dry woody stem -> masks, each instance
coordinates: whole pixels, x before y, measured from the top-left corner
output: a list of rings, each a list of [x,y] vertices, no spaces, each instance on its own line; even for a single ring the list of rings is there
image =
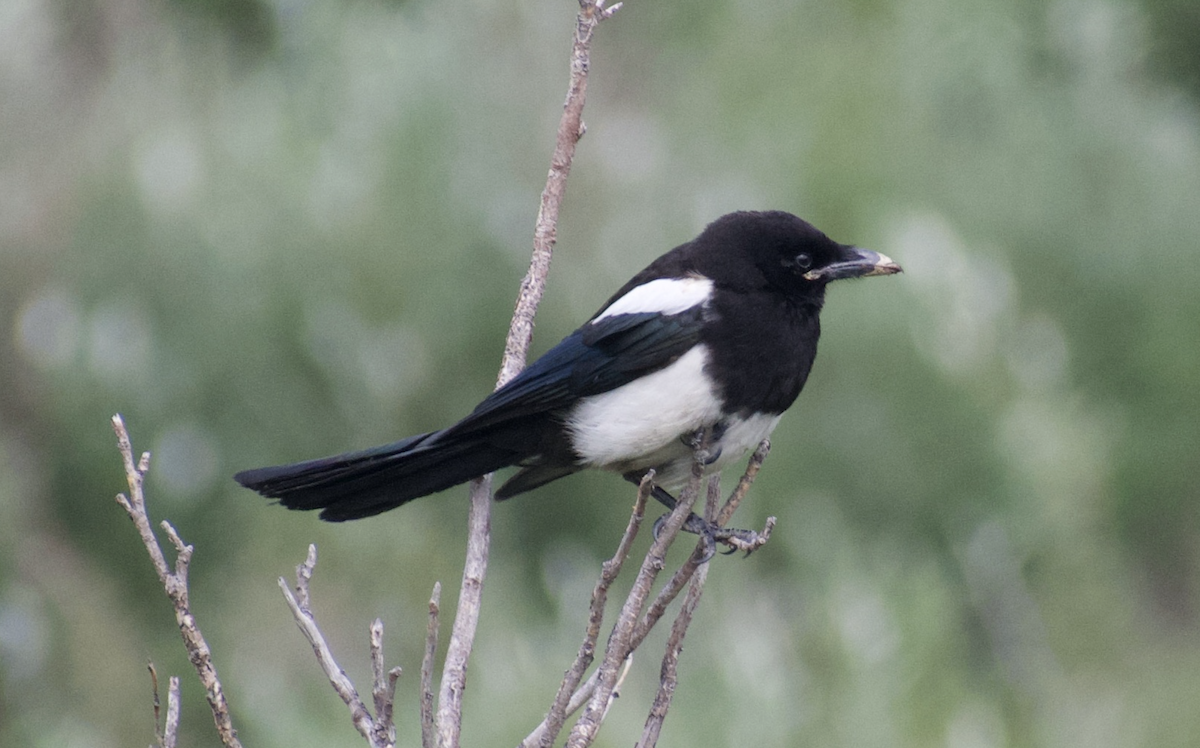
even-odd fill
[[[204,688],[222,744],[228,748],[241,748],[231,720],[230,711],[207,644],[201,633],[190,608],[188,588],[188,570],[194,548],[184,543],[172,526],[165,521],[160,524],[177,552],[173,571],[168,564],[151,526],[146,508],[143,486],[144,477],[149,468],[150,454],[145,451],[135,464],[130,438],[120,415],[113,415],[112,424],[123,460],[129,491],[128,495],[118,494],[116,499],[132,519],[173,608],[189,659],[195,669]],[[168,724],[171,720],[171,696],[168,692]],[[167,730],[164,729],[163,742],[167,739]]]
[[[396,740],[394,724],[392,718],[396,683],[401,673],[400,668],[393,668],[385,673],[382,641],[383,623],[378,618],[369,627],[369,646],[373,677],[373,696],[375,715],[371,714],[355,687],[336,660],[312,613],[310,585],[317,560],[317,547],[310,544],[306,560],[297,567],[295,592],[283,577],[278,580],[288,605],[298,626],[312,647],[317,660],[335,691],[348,707],[352,723],[372,748],[393,748]]]
[[[653,473],[648,474],[641,483],[630,520],[613,558],[604,563],[592,596],[587,627],[577,658],[565,675],[546,718],[520,744],[519,748],[546,748],[553,745],[567,718],[587,706],[583,716],[576,722],[567,741],[568,746],[588,746],[594,741],[622,680],[631,665],[633,652],[640,646],[680,592],[687,588],[681,608],[674,621],[661,667],[660,686],[638,745],[643,748],[655,745],[677,684],[676,669],[683,640],[707,578],[709,548],[703,538],[648,605],[649,591],[658,573],[665,567],[664,555],[698,496],[706,451],[703,442],[696,451],[692,479],[679,497],[677,508],[668,516],[644,560],[634,585],[610,634],[601,665],[584,681],[583,676],[593,661],[609,589],[625,561],[644,518],[647,498],[653,486]],[[770,444],[765,440],[751,456],[746,471],[722,506],[719,475],[708,479],[703,516],[722,528],[746,494],[768,452]],[[767,542],[776,518],[770,517],[761,533],[752,533],[743,550],[754,550]]]
[[[501,387],[523,370],[532,337],[535,313],[543,295],[556,240],[558,217],[577,143],[585,131],[582,119],[590,60],[590,45],[596,26],[619,8],[619,3],[609,8],[603,7],[604,0],[580,0],[571,56],[569,89],[556,135],[556,143],[535,226],[532,256],[527,273],[522,282],[506,341],[504,354],[496,385]],[[444,663],[435,722],[438,744],[443,748],[454,748],[459,745],[467,667],[478,623],[490,543],[491,475],[471,482],[468,524],[468,544],[458,604]]]
[[[436,748],[436,736],[434,716],[434,697],[432,684],[434,662],[437,650],[441,587],[440,582],[435,582],[429,603],[429,608],[425,649],[421,667],[420,680],[421,695],[420,710],[423,748]]]

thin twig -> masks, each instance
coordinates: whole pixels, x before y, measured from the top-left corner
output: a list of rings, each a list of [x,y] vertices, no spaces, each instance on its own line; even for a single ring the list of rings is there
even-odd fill
[[[704,508],[703,516],[706,521],[715,522],[718,515],[718,505],[720,501],[721,488],[720,481],[720,473],[715,473],[707,479],[705,510]]]
[[[601,722],[607,715],[608,711],[618,698],[626,678],[632,667],[633,663],[633,652],[631,651],[624,660],[620,673],[613,686],[611,695],[606,701],[605,710],[601,717]]]
[[[705,429],[694,451],[691,479],[679,495],[676,506],[668,516],[646,556],[610,635],[598,672],[597,685],[581,717],[573,727],[567,741],[568,748],[582,748],[591,744],[595,737],[611,703],[614,689],[622,666],[632,651],[632,638],[655,579],[663,567],[666,551],[680,531],[697,498],[704,467],[707,462],[711,429]]]
[[[639,621],[630,638],[631,649],[636,649],[657,623],[670,604],[688,583],[697,569],[708,564],[703,563],[706,553],[703,538],[684,563],[672,576],[660,591]]]
[[[646,503],[653,488],[654,471],[650,470],[642,479],[627,527],[612,558],[603,564],[601,575],[593,591],[585,635],[575,661],[565,674],[550,710],[541,724],[520,744],[520,748],[529,748],[536,746],[547,748],[553,744],[567,716],[573,711],[570,707],[584,673],[594,660],[595,646],[598,639],[609,588],[618,575],[634,541],[644,517]]]
[[[153,661],[147,661],[148,669],[151,679],[153,702],[153,710],[156,739],[157,743],[161,746],[163,742],[163,735],[161,717],[161,705],[157,671]]]
[[[585,102],[590,64],[590,49],[593,33],[601,21],[611,16],[620,7],[619,3],[606,10],[603,0],[579,0],[580,9],[577,15],[570,65],[569,87],[556,135],[556,142],[536,221],[530,268],[523,282],[507,340],[499,384],[505,383],[522,370],[532,337],[534,314],[542,296],[557,237],[557,222],[577,144],[586,130],[582,117]]]
[[[166,716],[161,743],[161,748],[176,748],[180,722],[181,695],[180,680],[178,676],[170,676],[168,680],[168,688]]]
[[[638,748],[653,748],[656,744],[664,720],[671,703],[677,683],[677,667],[684,637],[700,598],[709,568],[709,564],[703,564],[692,578],[680,610],[673,623],[669,637],[660,672],[660,685],[646,722],[641,740],[637,743]]]
[[[706,553],[710,550],[702,539],[684,563],[672,576],[632,628],[622,648],[627,653],[623,668],[628,668],[631,655],[643,642],[670,604],[685,587],[689,588],[683,604],[685,610],[676,619],[673,629],[680,628],[671,641],[681,644],[707,575]],[[564,679],[551,714],[522,742],[520,748],[553,744],[557,728],[552,731],[550,722],[568,685],[575,689],[563,710],[563,719],[573,714],[595,696],[601,670],[596,671],[580,686],[576,687],[576,668],[581,667],[581,658],[585,650],[581,646],[581,654]],[[721,489],[718,475],[711,476],[707,482],[704,518],[720,525],[729,518],[753,482],[769,448],[769,444],[764,441],[750,458],[745,472],[725,505],[719,511]],[[678,652],[669,646],[664,662],[664,679],[660,688],[674,689],[674,665],[667,662],[668,658],[678,658]],[[689,492],[698,492],[703,453],[698,448],[693,477],[694,483],[689,485],[679,499],[684,500]],[[770,517],[763,533],[751,533],[753,548],[760,547],[769,537],[775,519]],[[594,593],[588,632],[590,637],[594,625],[598,629],[602,608],[598,610]],[[670,704],[670,698],[658,699],[658,711],[652,712],[652,717],[660,722]],[[611,583],[609,565],[605,564],[598,587]],[[604,700],[596,728],[613,700],[611,695]],[[619,620],[610,637],[610,648],[621,624]],[[628,530],[621,542],[621,547],[626,546],[630,539]],[[645,733],[642,740],[658,739],[649,733]],[[645,490],[647,484],[643,482],[638,494]],[[620,651],[613,651],[614,658]]]
[[[436,735],[434,717],[434,697],[432,685],[432,676],[438,641],[439,609],[441,590],[441,582],[435,582],[429,603],[426,641],[424,655],[422,662],[420,680],[421,695],[420,710],[423,748],[436,748]]]
[[[380,618],[376,618],[369,627],[369,646],[372,675],[372,694],[375,711],[377,717],[386,710],[387,684],[383,652],[383,623]]]
[[[710,568],[708,564],[703,564],[690,578],[690,584],[680,610],[673,623],[660,669],[660,685],[645,724],[642,736],[636,748],[655,748],[661,728],[672,701],[677,682],[677,666],[683,640],[697,606]],[[708,478],[705,508],[703,515],[705,520],[711,522],[717,518],[721,490],[719,473]],[[744,475],[739,484],[753,482],[753,475],[747,482]]]
[[[746,469],[735,488],[716,516],[715,521],[719,526],[725,526],[730,520],[756,478],[758,473],[770,450],[770,439],[764,439],[752,454],[748,462]]]
[[[165,521],[161,524],[177,552],[174,572],[169,568],[164,555],[150,524],[143,489],[144,477],[149,468],[150,455],[146,451],[135,465],[132,444],[120,414],[112,416],[112,425],[118,440],[118,447],[123,459],[129,491],[128,496],[119,493],[115,499],[128,513],[141,537],[160,580],[174,608],[176,619],[189,659],[196,671],[205,691],[219,736],[225,748],[242,748],[232,724],[229,708],[208,647],[191,612],[188,588],[188,570],[193,550],[192,546],[185,544],[171,525]]]
[[[483,585],[486,574],[490,541],[491,488],[492,478],[491,474],[471,481],[467,547],[457,609],[443,667],[436,714],[437,741],[440,748],[458,748],[461,730],[462,700],[466,684],[466,673],[481,610]]]
[[[379,745],[373,730],[374,721],[351,681],[337,662],[308,605],[310,600],[309,585],[317,559],[316,546],[310,544],[307,558],[297,569],[296,595],[292,590],[285,579],[280,577],[278,582],[298,626],[312,647],[317,660],[334,689],[349,708],[353,724],[373,748]]]
[[[611,16],[620,5],[605,9],[602,0],[580,0],[572,51],[569,89],[557,132],[556,143],[536,222],[530,265],[521,285],[505,346],[505,350],[497,381],[497,388],[508,382],[524,368],[532,336],[535,313],[543,295],[556,240],[558,215],[577,143],[585,131],[582,119],[590,60],[590,46],[593,33],[600,21]],[[491,480],[489,475],[471,482],[468,527],[468,544],[458,604],[444,663],[436,716],[438,743],[442,748],[458,748],[461,729],[463,692],[466,686],[467,667],[477,628],[490,541]]]
[[[394,708],[397,683],[402,673],[402,669],[398,666],[388,669],[387,678],[387,697],[382,713],[377,716],[377,720],[382,721],[388,726],[388,739],[390,744],[394,745],[396,737],[394,723]]]
[[[402,672],[401,668],[395,667],[385,672],[382,637],[383,637],[383,621],[377,617],[370,626],[369,634],[373,681],[372,693],[375,709],[375,718],[373,728],[374,743],[380,745],[394,745],[396,740],[395,727],[393,720],[393,707],[396,683]]]

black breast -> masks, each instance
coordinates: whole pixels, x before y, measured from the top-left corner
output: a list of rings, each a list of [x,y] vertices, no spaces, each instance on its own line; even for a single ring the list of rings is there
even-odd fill
[[[702,333],[702,342],[707,343],[710,351],[709,373],[721,386],[725,410],[748,415],[754,413],[782,413],[792,404],[802,389],[814,361],[820,332],[819,316],[820,300],[800,299],[766,291],[716,294],[710,306],[713,317]]]

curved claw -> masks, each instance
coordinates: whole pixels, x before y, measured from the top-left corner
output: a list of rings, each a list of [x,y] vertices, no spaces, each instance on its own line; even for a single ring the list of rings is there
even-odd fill
[[[759,533],[754,531],[723,527],[707,522],[694,513],[688,516],[681,529],[687,532],[700,536],[704,543],[704,553],[699,562],[706,563],[717,554],[717,544],[724,544],[728,546],[727,550],[721,551],[722,555],[732,555],[743,549],[747,557],[755,550],[763,545],[769,537],[771,522],[765,533]],[[652,528],[653,538],[658,540],[669,514],[664,514],[655,520]]]
[[[652,528],[652,534],[653,540],[657,541],[660,535],[666,519],[668,515],[667,514],[663,514],[656,519]]]

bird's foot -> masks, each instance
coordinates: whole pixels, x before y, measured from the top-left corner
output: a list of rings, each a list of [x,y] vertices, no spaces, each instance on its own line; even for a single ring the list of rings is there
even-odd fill
[[[776,521],[775,517],[769,517],[762,531],[757,531],[723,527],[706,521],[695,513],[690,513],[683,525],[683,530],[701,537],[705,550],[700,562],[705,563],[715,555],[718,544],[727,545],[727,550],[721,552],[725,555],[729,555],[742,550],[747,556],[767,543]],[[668,515],[664,514],[657,519],[653,527],[653,535],[656,540]]]

